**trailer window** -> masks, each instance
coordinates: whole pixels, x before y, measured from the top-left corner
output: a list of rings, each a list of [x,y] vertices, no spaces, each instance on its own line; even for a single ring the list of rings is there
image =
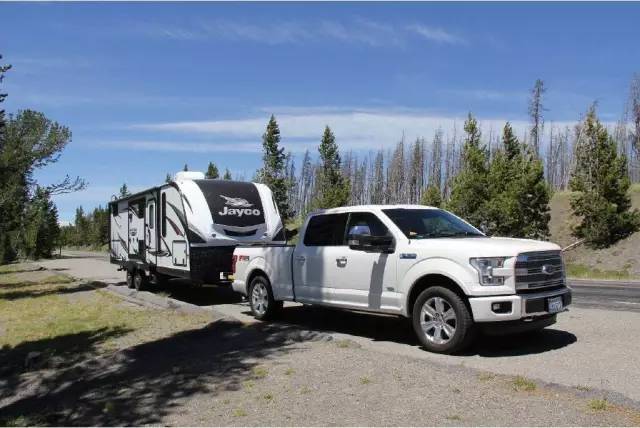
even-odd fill
[[[313,216],[310,220],[306,229],[304,240],[304,246],[337,246],[344,245],[344,233],[348,215],[346,214],[328,214]]]
[[[166,193],[162,193],[161,197],[161,201],[162,207],[161,205],[162,215],[162,222],[161,227],[162,237],[166,237],[167,220],[166,213],[166,209],[167,205],[166,200]]]
[[[148,221],[149,227],[150,229],[154,229],[155,223],[155,206],[153,203],[149,205],[149,217]]]

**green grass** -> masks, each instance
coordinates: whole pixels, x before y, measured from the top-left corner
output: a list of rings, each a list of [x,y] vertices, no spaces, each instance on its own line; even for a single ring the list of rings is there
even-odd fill
[[[602,270],[581,264],[576,264],[568,263],[566,266],[567,272],[567,276],[573,278],[598,279],[604,279],[621,280],[632,279],[633,277],[628,270]]]
[[[452,421],[461,421],[462,418],[458,415],[453,414],[455,415],[450,415],[446,416],[446,419]]]
[[[513,381],[513,384],[514,390],[519,391],[525,391],[530,392],[535,390],[536,388],[536,384],[532,381],[526,378],[521,376],[517,376]]]
[[[603,411],[608,409],[609,407],[608,401],[605,399],[593,399],[588,402],[588,407],[592,410],[599,411]]]
[[[258,367],[254,367],[252,370],[253,377],[256,378],[261,379],[259,378],[264,378],[268,375],[268,371],[265,367],[259,366]]]
[[[120,298],[100,290],[95,291],[89,286],[60,273],[39,272],[0,275],[0,324],[5,328],[0,338],[0,348],[4,346],[14,347],[26,342],[34,342],[50,340],[98,331],[117,332],[119,334],[107,334],[101,345],[110,350],[116,339],[130,332],[131,338],[139,341],[149,337],[157,337],[164,333],[162,329],[180,330],[204,324],[204,317],[160,311],[147,310],[123,305]],[[45,347],[41,351],[55,353],[59,349],[49,349]]]
[[[240,409],[234,409],[232,413],[232,416],[235,417],[245,417],[248,415],[246,411],[244,409],[238,408]]]
[[[269,393],[265,393],[263,396],[263,400],[264,399],[268,401],[270,401],[274,399],[273,394]]]
[[[285,375],[290,376],[294,374],[295,374],[295,370],[292,368],[287,368],[285,372]]]
[[[360,378],[360,384],[365,385],[370,384],[372,382],[371,379],[365,376]]]
[[[489,373],[482,373],[478,375],[478,379],[481,381],[488,381],[493,380],[496,376],[495,374]]]

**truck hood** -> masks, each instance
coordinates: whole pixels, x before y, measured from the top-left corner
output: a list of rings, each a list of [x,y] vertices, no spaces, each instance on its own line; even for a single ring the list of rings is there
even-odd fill
[[[411,240],[411,247],[435,249],[454,252],[459,255],[466,255],[470,257],[485,257],[504,256],[511,257],[523,252],[546,251],[559,251],[561,248],[556,244],[550,242],[527,239],[510,238],[502,237],[472,237],[468,238],[443,238],[416,240]]]

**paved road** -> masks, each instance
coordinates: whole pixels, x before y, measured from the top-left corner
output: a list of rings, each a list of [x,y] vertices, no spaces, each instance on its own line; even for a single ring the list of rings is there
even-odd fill
[[[507,375],[521,375],[546,382],[572,387],[586,387],[592,390],[603,390],[608,397],[616,397],[620,400],[631,400],[633,406],[640,408],[640,385],[637,381],[640,371],[638,360],[640,353],[640,285],[635,283],[619,283],[574,281],[575,301],[569,312],[560,314],[558,323],[539,334],[501,338],[481,338],[466,355],[444,356],[425,352],[419,347],[407,321],[399,318],[317,308],[310,308],[297,304],[287,304],[279,322],[307,329],[334,333],[338,337],[347,338],[375,351],[415,357],[423,360],[463,366]],[[257,322],[250,316],[247,304],[229,289],[215,288],[192,289],[177,285],[168,290],[171,297],[209,308],[249,323]],[[103,256],[85,257],[81,254],[67,254],[69,258],[42,262],[45,267],[66,270],[75,277],[115,282],[121,282],[125,276]]]
[[[640,282],[626,281],[570,280],[570,284],[573,288],[574,302],[576,307],[606,309],[640,312]]]

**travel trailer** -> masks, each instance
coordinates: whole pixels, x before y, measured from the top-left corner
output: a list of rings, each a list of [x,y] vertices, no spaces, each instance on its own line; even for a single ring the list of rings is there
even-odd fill
[[[266,185],[255,183],[213,179],[206,179],[203,173],[186,171],[177,173],[172,181],[110,202],[110,261],[126,271],[127,285],[132,288],[143,289],[149,282],[156,283],[174,277],[189,279],[194,285],[224,283],[232,269],[232,256],[234,247],[239,244],[272,243],[284,243],[286,238],[284,228],[270,189]]]

